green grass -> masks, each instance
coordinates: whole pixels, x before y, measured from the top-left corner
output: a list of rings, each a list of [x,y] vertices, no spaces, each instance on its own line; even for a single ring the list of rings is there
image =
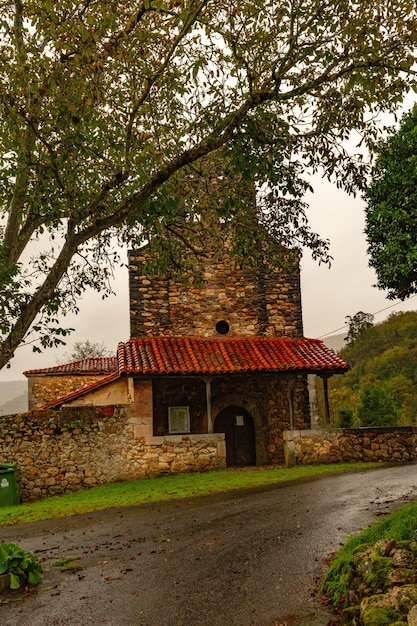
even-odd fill
[[[68,516],[96,511],[114,507],[122,507],[167,501],[174,499],[184,499],[197,496],[215,494],[240,489],[263,486],[269,484],[332,473],[361,470],[381,466],[375,463],[320,465],[273,469],[220,470],[204,473],[182,474],[110,484],[99,486],[16,506],[0,507],[0,526],[18,524]]]
[[[412,540],[417,526],[417,502],[402,507],[368,527],[359,534],[351,536],[335,555],[322,583],[322,590],[330,599],[335,606],[345,605],[348,592],[347,582],[355,550],[359,546],[365,544],[375,544],[379,539],[391,538],[397,541]]]
[[[65,558],[61,557],[61,558],[53,562],[53,566],[58,567],[61,572],[68,572],[73,573],[80,570],[84,569],[84,566],[77,562],[76,558],[70,557]]]

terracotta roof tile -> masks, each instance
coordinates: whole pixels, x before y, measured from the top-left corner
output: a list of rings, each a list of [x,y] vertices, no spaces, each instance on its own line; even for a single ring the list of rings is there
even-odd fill
[[[117,357],[119,373],[124,375],[141,374],[214,374],[265,371],[273,372],[290,371],[343,373],[349,369],[348,365],[328,348],[322,341],[315,339],[264,338],[256,337],[217,339],[201,338],[155,337],[146,337],[119,344]]]
[[[316,373],[343,373],[350,367],[321,341],[316,339],[262,338],[258,337],[215,339],[204,338],[146,337],[119,344],[117,356],[103,359],[86,359],[55,367],[42,370],[32,370],[24,373],[51,373],[56,374],[101,372],[99,365],[113,368],[112,373],[95,382],[47,403],[40,408],[44,409],[56,407],[96,389],[116,379],[121,375],[172,374],[176,375],[187,374],[218,374],[252,372],[274,372],[297,371]]]
[[[55,375],[70,374],[76,375],[99,374],[104,374],[114,372],[117,370],[117,359],[116,355],[111,357],[101,357],[87,358],[47,368],[39,369],[34,369],[23,372],[25,376],[39,374]]]

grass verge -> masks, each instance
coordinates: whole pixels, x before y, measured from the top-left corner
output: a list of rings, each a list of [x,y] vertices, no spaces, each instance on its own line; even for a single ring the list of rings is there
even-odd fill
[[[355,551],[358,546],[365,544],[375,544],[379,539],[391,538],[397,541],[412,540],[417,526],[417,501],[399,509],[376,522],[358,534],[351,536],[334,556],[321,585],[322,592],[326,595],[334,606],[338,607],[347,605],[348,589],[347,583]]]
[[[0,526],[31,522],[80,514],[116,507],[132,506],[220,493],[240,489],[262,486],[279,482],[334,473],[362,470],[381,466],[375,463],[346,464],[302,466],[288,468],[268,469],[220,470],[203,473],[182,474],[110,484],[99,486],[16,506],[0,508]]]

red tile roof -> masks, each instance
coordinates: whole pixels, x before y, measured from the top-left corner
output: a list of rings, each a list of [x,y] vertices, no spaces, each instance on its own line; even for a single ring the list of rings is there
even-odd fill
[[[104,374],[114,372],[117,370],[117,356],[112,356],[110,357],[101,357],[87,358],[47,368],[28,370],[22,373],[27,376],[40,374],[55,375],[70,374],[75,375]]]
[[[24,373],[51,373],[55,374],[100,372],[98,360],[113,367],[112,374],[43,405],[41,409],[56,407],[73,400],[116,379],[121,375],[172,374],[177,375],[226,374],[248,372],[281,372],[292,371],[335,374],[347,371],[350,367],[321,341],[316,339],[262,338],[258,337],[215,339],[204,338],[146,337],[119,344],[117,357],[118,371],[116,371],[116,356],[102,359],[87,359],[41,370],[32,370]]]
[[[217,339],[204,338],[146,337],[118,344],[118,362],[119,374],[125,375],[140,374],[222,374],[226,373],[298,371],[316,373],[343,373],[350,367],[319,340],[313,339],[266,338],[256,337]]]

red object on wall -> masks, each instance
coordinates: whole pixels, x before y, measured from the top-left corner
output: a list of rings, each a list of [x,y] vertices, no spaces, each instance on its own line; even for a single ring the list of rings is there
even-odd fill
[[[114,407],[112,406],[105,406],[107,407],[103,407],[101,411],[102,415],[113,415],[114,413]]]

